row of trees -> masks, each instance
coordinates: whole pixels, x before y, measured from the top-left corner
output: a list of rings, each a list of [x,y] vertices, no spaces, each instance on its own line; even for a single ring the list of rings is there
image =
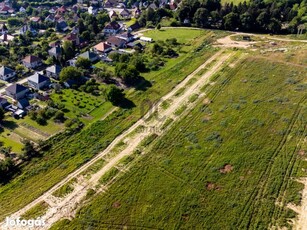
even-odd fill
[[[177,21],[173,21],[172,26],[192,24],[194,26],[205,28],[214,28],[230,30],[238,30],[252,32],[264,32],[279,33],[283,31],[292,33],[296,32],[297,26],[300,24],[307,23],[307,0],[296,0],[288,1],[284,0],[274,1],[258,0],[246,2],[245,1],[236,5],[232,3],[221,4],[220,0],[183,0],[176,12],[169,11],[168,6],[163,9],[154,10],[150,8],[143,12],[143,13],[139,19],[139,23],[144,26],[158,25],[163,17],[170,17]]]

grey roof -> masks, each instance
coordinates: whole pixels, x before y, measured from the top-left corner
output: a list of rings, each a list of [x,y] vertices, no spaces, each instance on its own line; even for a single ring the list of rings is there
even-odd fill
[[[28,80],[39,84],[40,83],[44,82],[49,80],[49,78],[43,75],[36,72],[36,73],[28,78]]]
[[[23,99],[18,100],[18,104],[20,104],[22,108],[24,108],[30,106],[30,105],[29,101],[25,98]]]
[[[62,68],[60,67],[62,66],[57,65],[53,65],[51,66],[47,68],[46,67],[46,71],[56,74],[59,74],[60,73]]]
[[[52,48],[49,50],[49,54],[50,53],[57,55],[61,54],[62,52],[61,47],[57,46]]]
[[[3,97],[0,96],[0,103],[1,105],[4,104],[8,103],[7,99]]]
[[[29,89],[24,86],[19,84],[14,84],[6,88],[6,92],[7,91],[13,94],[16,94],[23,91],[27,90]]]
[[[88,51],[87,51],[83,53],[78,56],[81,57],[86,58],[91,60],[92,59],[97,58],[97,55],[95,53]]]
[[[56,25],[56,29],[61,30],[65,30],[69,27],[68,26],[66,22],[67,21],[61,20],[63,21],[59,21]]]
[[[0,68],[0,75],[7,75],[15,72],[14,71],[14,70],[11,69],[7,67],[3,66]]]

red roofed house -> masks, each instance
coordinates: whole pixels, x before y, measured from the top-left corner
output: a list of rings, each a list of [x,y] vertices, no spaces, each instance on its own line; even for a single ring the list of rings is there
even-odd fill
[[[22,64],[26,67],[29,68],[35,68],[41,65],[42,65],[42,61],[39,57],[31,55],[30,55],[26,57],[22,60]]]
[[[112,46],[104,42],[102,42],[93,47],[93,51],[97,53],[106,53],[112,50]]]

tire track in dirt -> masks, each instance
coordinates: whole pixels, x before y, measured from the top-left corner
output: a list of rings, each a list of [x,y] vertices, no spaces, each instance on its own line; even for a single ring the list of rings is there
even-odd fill
[[[141,140],[145,138],[144,133],[142,136],[138,135],[131,140],[126,148],[107,163],[100,171],[93,175],[86,185],[78,186],[73,192],[63,199],[58,199],[57,207],[51,207],[44,216],[47,224],[44,229],[47,229],[55,222],[64,217],[70,217],[74,216],[77,207],[85,196],[88,188],[91,188],[96,185],[100,177],[104,174],[124,157],[128,155],[137,147]],[[162,101],[166,100],[174,95],[177,91],[179,89],[185,86],[188,81],[197,73],[217,58],[217,62],[196,82],[185,90],[184,94],[177,99],[170,107],[163,112],[164,117],[170,116],[182,105],[182,101],[186,100],[203,86],[215,72],[219,70],[226,60],[228,60],[232,55],[232,53],[226,54],[222,54],[225,50],[221,50],[214,55],[181,82],[169,93],[159,101],[159,106],[161,106]],[[144,124],[144,118],[148,118],[152,113],[147,113],[147,114],[127,130],[117,137],[114,140],[104,151],[100,153],[91,160],[72,173],[40,197],[29,204],[11,216],[13,218],[21,215],[49,197],[54,192],[72,179],[77,177],[89,167],[100,159],[109,152],[121,141],[138,127]],[[146,125],[163,125],[155,121]]]
[[[299,114],[301,104],[304,100],[304,98],[301,99],[301,100],[296,107],[296,108],[292,116],[286,132],[281,139],[279,143],[275,149],[272,155],[268,165],[266,169],[261,175],[259,180],[257,184],[258,184],[254,191],[250,196],[245,206],[246,207],[238,221],[236,225],[237,226],[241,229],[242,228],[252,228],[251,224],[253,224],[253,221],[257,220],[257,216],[259,213],[257,208],[259,207],[259,203],[264,192],[267,187],[267,180],[265,180],[265,178],[269,178],[275,158],[283,147],[291,130],[292,130],[294,124]],[[247,226],[242,226],[244,220],[248,212],[250,212],[250,208],[252,210],[247,223]]]

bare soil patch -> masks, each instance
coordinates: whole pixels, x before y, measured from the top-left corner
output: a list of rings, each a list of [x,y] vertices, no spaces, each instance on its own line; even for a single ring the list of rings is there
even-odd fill
[[[118,201],[117,201],[113,203],[112,207],[117,208],[119,208],[121,205],[122,204]]]
[[[299,150],[298,155],[303,156],[306,154],[305,150]]]
[[[229,164],[226,164],[222,169],[221,167],[220,172],[224,174],[229,173],[233,170],[233,166]]]

